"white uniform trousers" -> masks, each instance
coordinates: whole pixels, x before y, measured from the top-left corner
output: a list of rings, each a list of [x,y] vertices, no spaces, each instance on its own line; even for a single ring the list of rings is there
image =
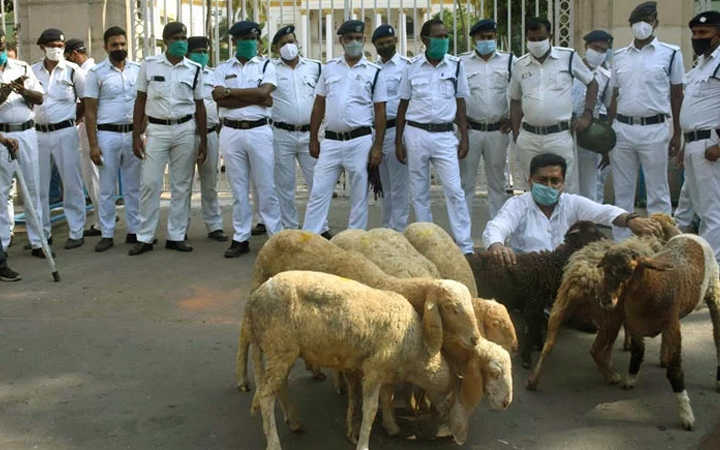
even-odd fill
[[[301,169],[308,188],[308,192],[312,192],[314,170],[317,160],[309,155],[309,132],[293,132],[273,127],[273,142],[275,162],[274,175],[283,229],[295,229],[299,228],[298,216],[295,203],[296,185],[296,160]],[[329,229],[326,219],[323,228],[323,232]]]
[[[142,160],[136,157],[132,150],[132,132],[125,133],[97,130],[98,145],[102,152],[103,165],[99,167],[100,183],[100,194],[98,210],[98,218],[103,238],[113,238],[116,222],[116,214],[115,197],[119,171],[121,172],[127,229],[127,233],[137,234],[140,226],[139,202],[140,190],[140,180],[142,168]]]
[[[63,183],[63,207],[69,230],[69,239],[82,239],[85,222],[85,197],[83,186],[80,151],[78,145],[78,133],[76,127],[69,127],[64,129],[48,132],[37,132],[40,178],[40,196],[43,208],[44,233],[47,238],[51,235],[51,227],[49,203],[49,194],[51,175],[51,155],[55,163]]]
[[[14,178],[10,174],[9,189],[7,196],[6,210],[0,214],[0,248],[7,248],[9,245],[14,233],[15,223],[14,217],[15,213],[14,206],[14,199],[16,196],[16,187]],[[0,197],[0,199],[5,198],[5,189],[8,189],[0,182],[0,189],[3,193]],[[1,207],[0,211],[3,211]]]
[[[344,168],[348,178],[351,190],[350,199],[351,205],[348,222],[348,229],[366,229],[368,218],[368,160],[374,136],[370,134],[345,141],[326,139],[320,142],[321,150],[314,172],[313,186],[307,206],[304,220],[303,229],[316,233],[322,233],[327,220],[333,192],[342,168]]]
[[[676,224],[682,231],[691,225],[694,218],[695,214],[690,196],[688,183],[687,180],[687,170],[685,173],[685,179],[682,185],[678,201],[677,207],[674,213],[673,217],[675,220]]]
[[[42,221],[43,214],[40,197],[40,184],[38,152],[38,143],[35,129],[31,128],[27,130],[4,133],[5,137],[18,140],[19,148],[19,163],[30,195],[33,200],[24,199],[25,209],[34,206],[38,218]],[[0,146],[0,239],[3,248],[7,248],[10,242],[11,230],[11,223],[10,212],[7,207],[11,188],[18,161],[10,162],[8,150],[4,146]],[[32,226],[27,213],[26,226],[30,243],[33,248],[41,248],[41,231]]]
[[[83,180],[89,197],[95,209],[97,217],[99,215],[99,206],[100,189],[99,172],[98,167],[94,164],[90,158],[89,149],[89,145],[85,123],[81,122],[77,127],[79,138],[79,147],[81,155],[81,165]],[[99,218],[97,221],[99,226]]]
[[[420,222],[432,222],[430,191],[430,164],[431,162],[443,186],[451,231],[457,244],[464,253],[469,253],[473,251],[473,242],[471,238],[471,222],[461,183],[457,153],[458,145],[458,140],[454,132],[430,132],[411,126],[407,126],[404,133],[408,164],[410,193],[416,220]]]
[[[195,132],[195,122],[191,120],[181,124],[172,125],[148,124],[146,132],[147,138],[145,149],[146,155],[141,166],[140,209],[140,227],[137,237],[139,242],[152,243],[154,238],[160,215],[160,199],[163,186],[165,167],[169,165],[169,171],[171,198],[167,229],[167,240],[183,241],[187,229],[188,217],[187,201],[191,191],[193,169],[196,159],[196,153],[194,148]]]
[[[218,132],[211,132],[207,134],[207,152],[205,160],[202,165],[197,165],[193,173],[197,172],[199,176],[201,188],[201,205],[203,220],[209,233],[223,229],[222,217],[219,204],[217,187],[218,179]],[[190,225],[191,196],[188,196],[188,229]],[[200,142],[200,138],[197,134],[195,137],[195,149],[196,155]]]
[[[705,149],[714,143],[710,140],[700,140],[686,144],[684,157],[685,177],[685,182],[692,207],[700,218],[699,235],[708,241],[714,251],[716,259],[720,262],[720,206],[718,205],[720,197],[720,161],[711,162],[704,157]]]
[[[587,198],[596,202],[601,202],[601,196],[599,191],[600,175],[600,170],[598,167],[602,159],[602,155],[583,148],[578,146],[577,149],[577,161],[579,184],[579,194]]]
[[[646,186],[647,198],[647,214],[656,213],[671,214],[671,206],[668,181],[668,158],[669,128],[668,123],[663,123],[651,125],[628,125],[615,120],[613,127],[617,135],[617,143],[610,155],[615,201],[615,205],[627,211],[633,211],[635,201],[638,172],[642,168]],[[616,240],[621,240],[630,236],[631,232],[626,228],[613,227],[613,235]]]
[[[518,188],[529,190],[528,181],[529,177],[530,163],[533,158],[539,154],[548,153],[556,154],[564,158],[567,164],[564,192],[571,193],[578,193],[578,181],[575,149],[575,145],[572,137],[569,131],[565,131],[543,135],[535,134],[522,129],[521,130],[515,146],[517,155],[518,169],[521,174],[520,180],[516,180],[516,184]]]
[[[392,229],[401,232],[407,227],[410,207],[409,200],[408,171],[408,167],[397,160],[395,143],[396,129],[394,127],[386,129],[383,145],[383,158],[379,170],[383,191],[383,227]]]
[[[274,158],[273,154],[272,131],[269,124],[255,128],[239,130],[228,127],[223,127],[220,133],[219,141],[226,167],[226,173],[234,195],[233,212],[233,240],[239,242],[247,241],[251,234],[253,211],[248,199],[251,177],[257,189],[258,198],[252,200],[258,202],[260,219],[265,225],[269,235],[276,233],[282,229],[278,200],[276,196],[273,172]]]
[[[467,156],[459,162],[461,179],[469,214],[472,218],[472,205],[475,194],[477,173],[480,159],[484,159],[485,174],[487,179],[489,207],[489,218],[493,218],[500,209],[508,197],[505,191],[506,182],[505,175],[507,149],[510,135],[497,131],[489,132],[469,129],[469,151]]]

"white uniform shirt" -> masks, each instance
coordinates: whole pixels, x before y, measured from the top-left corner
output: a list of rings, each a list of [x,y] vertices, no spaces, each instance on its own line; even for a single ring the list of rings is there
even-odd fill
[[[20,124],[35,118],[34,111],[21,95],[11,91],[4,103],[0,104],[0,123],[7,124]],[[36,77],[32,69],[26,62],[8,58],[7,62],[4,69],[0,74],[0,81],[3,83],[9,83],[22,76],[28,76],[24,83],[25,88],[43,93],[43,89]]]
[[[400,87],[400,98],[410,100],[405,119],[421,123],[452,123],[455,119],[457,108],[456,98],[469,98],[470,94],[464,65],[460,59],[454,56],[446,54],[443,60],[436,67],[429,63],[423,53],[413,58],[409,66],[405,68]]]
[[[380,71],[380,67],[370,62],[364,57],[351,67],[346,62],[344,56],[329,60],[325,65],[316,88],[316,94],[326,98],[326,111],[325,118],[328,131],[344,132],[361,127],[373,126],[374,110],[374,103],[387,102],[387,91],[384,76]],[[373,83],[375,79],[375,84],[373,92]]]
[[[275,66],[272,62],[261,56],[255,56],[243,64],[235,57],[224,62],[215,69],[215,86],[233,89],[248,89],[257,88],[264,84],[277,85]],[[253,105],[240,108],[220,108],[220,117],[235,120],[253,121],[271,117],[272,108],[258,105]]]
[[[467,79],[470,91],[470,97],[467,101],[467,112],[468,118],[480,123],[496,123],[501,120],[509,117],[509,94],[510,74],[516,58],[512,54],[501,52],[495,52],[487,61],[474,51],[461,55],[467,75]]]
[[[382,73],[385,81],[387,90],[386,119],[392,119],[396,118],[398,108],[400,100],[399,93],[399,89],[404,69],[410,64],[410,59],[395,53],[392,58],[385,63],[382,62],[381,58],[378,58],[377,63],[382,69]]]
[[[107,58],[90,69],[87,75],[84,97],[98,99],[97,124],[131,124],[133,119],[133,109],[137,91],[136,86],[137,79],[141,66],[137,62],[126,60],[123,70],[118,69]]]
[[[563,242],[565,234],[572,225],[578,221],[585,220],[610,226],[615,219],[626,211],[615,206],[598,204],[584,197],[577,195],[562,193],[549,219],[541,210],[532,198],[532,194],[530,192],[508,199],[495,218],[488,222],[482,236],[484,244],[488,247],[495,243],[505,244],[506,239],[510,238],[509,246],[516,250],[527,252],[546,250],[552,250]]]
[[[610,83],[611,72],[604,67],[599,66],[592,70],[598,85],[598,94],[593,113],[593,117],[597,118],[602,114],[607,114],[607,110],[612,98],[612,90]],[[577,116],[582,116],[585,109],[585,102],[587,86],[575,78],[573,85],[573,101],[574,99],[573,113]]]
[[[694,68],[688,72],[685,78],[685,92],[680,114],[680,123],[683,131],[703,130],[720,128],[720,46],[708,57],[700,56]]]
[[[53,124],[76,118],[77,100],[84,96],[85,74],[83,70],[74,63],[61,59],[51,73],[47,71],[42,60],[31,66],[37,78],[42,85],[45,92],[42,105],[35,105],[36,121],[39,125]]]
[[[146,116],[164,120],[179,119],[195,113],[195,101],[203,99],[202,93],[203,87],[203,75],[200,65],[186,58],[174,65],[169,61],[164,53],[156,56],[147,57],[141,65],[136,82],[138,92],[147,93],[146,110]]]
[[[615,52],[613,63],[612,79],[613,87],[619,87],[617,113],[627,116],[636,117],[647,117],[659,114],[671,115],[670,94],[670,84],[677,85],[682,83],[684,72],[682,52],[677,47],[661,42],[656,37],[653,41],[638,50],[633,43]]]
[[[94,58],[89,58],[80,66],[87,75],[88,71],[96,65],[95,62]]]
[[[277,82],[277,88],[272,92],[273,100],[272,115],[273,121],[298,126],[309,125],[315,96],[315,89],[321,74],[321,62],[314,60],[300,57],[294,69],[279,58],[272,61],[275,67]]]
[[[574,50],[561,47],[552,47],[549,54],[542,63],[529,53],[518,59],[513,69],[511,84],[511,100],[521,101],[524,116],[523,121],[534,126],[550,126],[562,121],[568,121],[572,119],[573,105],[573,82],[574,77],[587,86],[593,79],[593,74]]]
[[[211,128],[219,124],[219,116],[217,103],[215,101],[212,96],[212,92],[215,86],[215,80],[214,69],[210,68],[206,66],[203,70],[203,80],[202,91],[206,112],[208,128]]]

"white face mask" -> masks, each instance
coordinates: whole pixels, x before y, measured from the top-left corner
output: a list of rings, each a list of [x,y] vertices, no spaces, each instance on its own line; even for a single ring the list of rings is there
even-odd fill
[[[588,48],[585,55],[585,59],[589,66],[593,69],[601,65],[606,59],[606,53],[602,53],[595,50],[591,48]]]
[[[550,44],[549,39],[546,39],[542,41],[527,41],[527,49],[534,57],[539,58],[543,56],[547,53],[550,48]]]
[[[641,21],[633,24],[632,27],[632,31],[635,38],[639,40],[646,40],[652,35],[653,31],[653,26],[646,22]]]
[[[299,53],[299,49],[295,43],[288,43],[280,48],[279,52],[282,59],[286,61],[292,61],[297,57]]]
[[[64,53],[64,48],[49,47],[45,47],[45,55],[48,60],[58,62],[56,61],[60,61],[63,57]]]

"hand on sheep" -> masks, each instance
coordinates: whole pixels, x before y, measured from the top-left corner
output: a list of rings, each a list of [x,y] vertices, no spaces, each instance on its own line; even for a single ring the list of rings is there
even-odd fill
[[[506,247],[501,243],[498,242],[491,245],[488,250],[498,265],[505,266],[513,265],[517,264],[515,252],[510,248]]]
[[[629,220],[627,224],[628,228],[636,235],[640,236],[647,235],[662,236],[662,229],[660,225],[651,219],[639,217],[636,217]]]

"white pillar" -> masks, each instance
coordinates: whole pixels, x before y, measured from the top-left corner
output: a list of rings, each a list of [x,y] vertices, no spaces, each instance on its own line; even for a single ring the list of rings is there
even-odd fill
[[[333,20],[333,14],[326,14],[326,60],[333,58],[333,50],[334,36],[333,29],[334,31]]]
[[[399,31],[400,35],[400,52],[403,56],[407,56],[407,39],[406,20],[406,15],[403,10],[400,14],[400,27]]]

